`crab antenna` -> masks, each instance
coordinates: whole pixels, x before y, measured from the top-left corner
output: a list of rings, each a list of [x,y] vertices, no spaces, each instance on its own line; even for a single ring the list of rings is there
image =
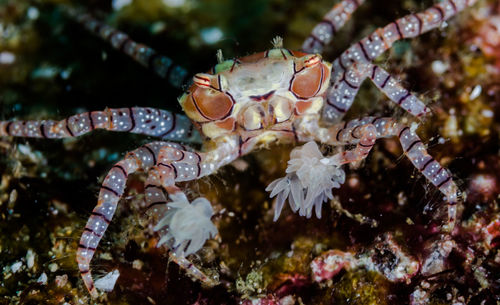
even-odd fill
[[[217,60],[217,61],[219,64],[224,62],[224,59],[223,54],[221,49],[218,49],[216,54]]]
[[[283,48],[283,38],[279,36],[277,36],[273,38],[272,41],[271,41],[274,48],[277,49]]]

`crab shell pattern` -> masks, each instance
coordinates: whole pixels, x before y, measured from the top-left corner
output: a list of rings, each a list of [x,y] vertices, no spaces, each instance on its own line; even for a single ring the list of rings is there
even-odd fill
[[[331,64],[322,60],[320,55],[303,53],[280,48],[276,48],[265,52],[258,53],[234,60],[227,60],[215,66],[209,74],[198,74],[193,77],[194,83],[184,95],[179,100],[184,111],[206,137],[213,139],[217,139],[226,135],[239,134],[243,140],[258,137],[257,142],[265,143],[278,139],[284,130],[292,130],[294,119],[307,114],[318,114],[323,106],[325,94],[330,78]]]

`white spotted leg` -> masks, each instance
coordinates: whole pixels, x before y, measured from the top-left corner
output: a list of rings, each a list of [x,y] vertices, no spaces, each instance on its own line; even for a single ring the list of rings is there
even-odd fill
[[[339,121],[350,107],[359,87],[356,83],[346,83],[345,80],[349,81],[349,74],[363,75],[360,83],[369,76],[381,90],[397,104],[408,92],[394,78],[388,79],[388,74],[379,67],[373,68],[372,61],[390,48],[397,40],[416,37],[440,26],[448,19],[469,6],[473,5],[477,0],[445,0],[419,13],[409,15],[402,17],[382,28],[377,29],[373,33],[354,44],[346,50],[332,63],[331,84],[327,96],[323,117],[326,122],[334,123]],[[405,102],[403,108],[414,115],[421,116],[428,113],[428,109],[415,96],[409,95],[400,103]],[[393,82],[392,89],[385,89],[381,87],[385,80]],[[395,92],[400,92],[402,96],[391,97]],[[382,80],[376,80],[383,75],[387,76]],[[356,69],[360,72],[352,72]],[[372,69],[376,70],[374,75]]]
[[[332,73],[332,77],[330,82],[330,86],[327,92],[325,106],[323,112],[323,118],[326,118],[326,122],[337,122],[342,119],[342,118],[352,105],[361,85],[368,76],[368,66],[364,64],[360,66],[354,65],[340,73]],[[332,67],[332,72],[335,71]]]
[[[365,0],[342,0],[333,7],[313,29],[310,35],[306,38],[301,49],[308,53],[316,53],[321,54],[325,46],[329,44],[339,29],[349,20],[351,16],[358,7],[363,4]]]
[[[342,73],[354,64],[366,63],[370,63],[376,58],[387,50],[392,47],[395,42],[402,39],[413,38],[439,27],[448,19],[455,15],[469,6],[473,5],[478,0],[444,0],[425,10],[419,13],[407,15],[392,22],[382,28],[378,28],[368,36],[360,40],[359,42],[354,44],[342,53],[335,61],[332,70],[335,73]]]
[[[90,263],[99,243],[111,221],[118,203],[124,192],[126,186],[126,182],[129,175],[139,170],[146,170],[157,163],[157,157],[160,149],[164,144],[164,142],[155,142],[145,145],[127,154],[125,158],[114,165],[106,176],[103,182],[99,193],[97,205],[93,210],[84,229],[77,249],[76,258],[81,275],[84,283],[93,298],[97,298],[98,294],[93,281],[90,268]]]
[[[367,77],[393,102],[413,116],[420,118],[430,113],[430,109],[418,98],[408,90],[403,87],[399,81],[377,65],[363,63],[359,65],[352,65],[349,69],[344,71],[341,75],[337,75],[338,80],[333,80],[332,84],[327,95],[325,111],[325,116],[334,121],[341,119],[350,108],[358,91],[360,86]]]
[[[124,192],[128,175],[138,170],[147,171],[151,169],[146,187],[149,210],[161,212],[164,214],[154,216],[159,219],[154,229],[160,232],[161,238],[158,245],[166,244],[172,251],[171,257],[183,268],[207,283],[211,280],[186,260],[185,256],[200,249],[207,239],[216,235],[217,230],[210,220],[213,212],[209,202],[203,198],[197,198],[190,204],[184,194],[174,183],[191,180],[211,174],[221,167],[231,162],[239,156],[239,146],[237,141],[229,141],[220,144],[213,150],[203,153],[189,151],[183,146],[179,144],[166,142],[153,142],[145,145],[129,153],[110,170],[101,186],[97,205],[92,212],[82,234],[77,251],[77,262],[85,285],[94,299],[98,296],[91,274],[90,263],[100,241],[112,219],[118,203]],[[165,197],[157,187],[159,183],[168,194],[170,201],[166,202]]]
[[[370,65],[370,70],[369,77],[378,88],[392,101],[409,113],[419,118],[424,116],[430,113],[430,109],[418,98],[408,90],[404,88],[398,80],[391,76],[388,72],[376,65]]]
[[[46,138],[55,139],[80,136],[96,129],[103,129],[111,131],[126,132],[141,134],[161,138],[159,139],[193,142],[200,142],[201,138],[190,121],[186,116],[172,113],[168,111],[159,109],[143,107],[130,107],[126,108],[109,108],[102,111],[98,111],[86,112],[74,115],[59,121],[49,120],[27,121],[0,121],[0,136],[32,137],[37,138]]]

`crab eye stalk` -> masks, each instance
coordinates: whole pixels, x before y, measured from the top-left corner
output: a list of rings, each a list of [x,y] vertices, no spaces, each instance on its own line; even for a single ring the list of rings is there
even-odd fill
[[[305,67],[308,68],[313,67],[319,64],[321,61],[322,60],[320,55],[316,54],[311,54],[313,55],[307,55],[302,57],[301,60],[302,60]]]
[[[222,75],[219,74],[215,75],[208,74],[204,73],[197,73],[193,78],[193,82],[197,87],[204,88],[209,88],[213,89],[217,91],[224,91],[227,86],[227,82],[226,78]]]
[[[210,75],[203,73],[198,73],[193,77],[193,81],[196,86],[204,88],[210,88],[211,86],[211,75]]]

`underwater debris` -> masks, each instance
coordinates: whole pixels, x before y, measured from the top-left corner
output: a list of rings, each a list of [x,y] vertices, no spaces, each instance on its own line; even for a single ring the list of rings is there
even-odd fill
[[[95,284],[98,289],[108,292],[112,291],[118,278],[120,274],[119,270],[112,270],[114,271],[108,273],[103,277],[95,281]]]
[[[368,271],[378,272],[388,280],[394,282],[405,282],[410,283],[412,278],[420,271],[420,263],[414,258],[408,255],[394,240],[391,234],[389,233],[382,238],[377,238],[376,243],[367,250],[357,253],[345,252],[338,250],[331,250],[322,254],[311,262],[311,267],[314,281],[320,282],[332,278],[343,269],[352,272],[362,267]]]

